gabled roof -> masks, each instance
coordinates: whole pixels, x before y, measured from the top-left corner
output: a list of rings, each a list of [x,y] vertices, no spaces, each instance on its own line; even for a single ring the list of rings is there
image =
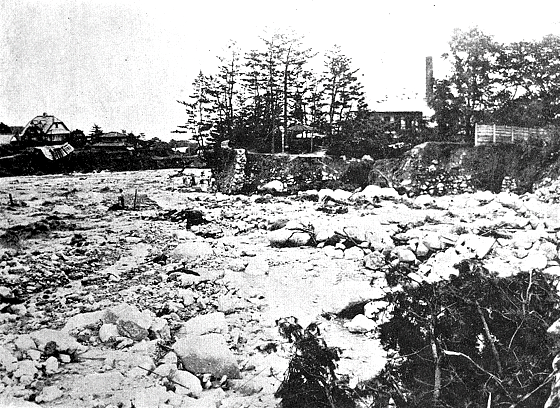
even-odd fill
[[[49,132],[53,127],[53,125],[57,124],[62,126],[66,131],[70,132],[64,123],[59,119],[54,116],[43,113],[43,115],[35,117],[28,123],[20,134],[24,134],[30,126],[38,126],[45,134]]]

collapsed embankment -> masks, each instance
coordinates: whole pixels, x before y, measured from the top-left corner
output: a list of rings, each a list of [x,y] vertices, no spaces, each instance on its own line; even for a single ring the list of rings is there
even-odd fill
[[[428,142],[415,147],[399,158],[382,160],[350,160],[340,157],[310,155],[260,154],[248,152],[243,149],[225,149],[221,153],[222,165],[216,176],[219,190],[227,194],[238,193],[246,194],[258,191],[272,181],[276,182],[275,188],[276,192],[291,193],[310,189],[331,188],[357,189],[370,184],[383,184],[390,183],[410,196],[428,194],[437,196],[484,190],[496,192],[503,190],[521,193],[532,191],[534,184],[541,185],[544,179],[556,179],[560,168],[560,161],[536,147],[516,145],[472,146],[463,144]],[[79,150],[63,158],[55,161],[48,160],[37,151],[30,151],[12,156],[0,158],[0,176],[10,176],[101,171],[123,171],[201,166],[203,163],[194,163],[190,157],[179,155],[158,157],[151,151],[109,151]]]
[[[504,190],[520,193],[531,191],[534,184],[539,182],[546,176],[554,178],[554,168],[560,167],[540,149],[530,149],[518,145],[480,146],[475,147],[463,144],[429,142],[417,146],[400,158],[374,161],[312,156],[270,155],[249,153],[242,149],[230,150],[223,170],[218,174],[218,184],[221,191],[227,193],[251,193],[261,189],[271,182],[276,181],[275,190],[287,193],[318,188],[341,188],[352,189],[370,184],[390,183],[410,196],[425,194],[436,195],[457,194],[479,190],[487,190],[498,192]]]

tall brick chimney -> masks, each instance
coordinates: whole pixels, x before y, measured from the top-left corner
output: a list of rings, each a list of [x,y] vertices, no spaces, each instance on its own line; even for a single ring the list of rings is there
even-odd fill
[[[433,68],[433,60],[431,56],[427,56],[426,59],[426,94],[425,99],[428,104],[432,101],[433,97],[434,89],[433,90],[434,85]]]

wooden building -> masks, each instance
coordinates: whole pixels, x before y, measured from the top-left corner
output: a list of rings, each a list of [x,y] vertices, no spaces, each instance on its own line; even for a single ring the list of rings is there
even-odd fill
[[[59,119],[54,116],[43,112],[43,115],[37,116],[30,121],[22,130],[18,138],[21,143],[34,145],[51,144],[63,144],[67,142],[70,136],[70,131],[66,125]]]

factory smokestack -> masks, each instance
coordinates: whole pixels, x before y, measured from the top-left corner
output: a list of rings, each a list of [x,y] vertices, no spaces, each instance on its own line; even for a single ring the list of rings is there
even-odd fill
[[[425,99],[428,104],[430,104],[433,98],[434,88],[433,90],[434,85],[433,66],[433,60],[431,56],[427,56],[426,59],[426,95]]]

